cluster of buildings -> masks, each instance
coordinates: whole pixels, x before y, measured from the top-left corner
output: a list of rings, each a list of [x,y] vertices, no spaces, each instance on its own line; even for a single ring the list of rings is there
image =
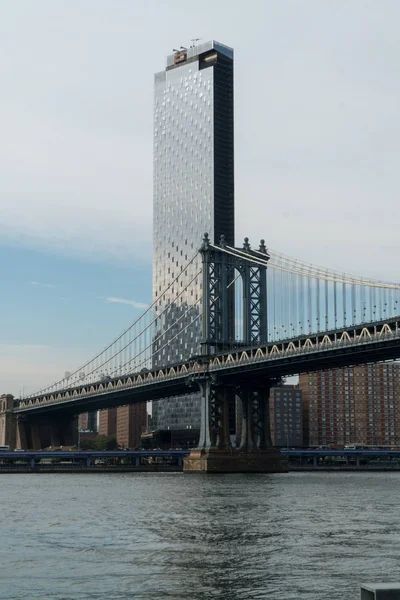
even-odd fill
[[[82,435],[92,436],[97,434],[116,438],[118,446],[125,449],[133,449],[141,447],[141,436],[149,429],[147,406],[145,402],[121,406],[120,407],[86,413],[79,415],[78,426]]]
[[[300,375],[298,385],[283,385],[271,389],[270,400],[270,421],[272,441],[275,446],[294,448],[318,446],[341,448],[346,445],[359,444],[370,446],[400,446],[400,362],[387,362],[309,373]],[[79,422],[80,430],[97,432],[102,435],[116,436],[118,445],[123,448],[156,447],[194,447],[197,443],[199,431],[196,421],[188,426],[178,419],[171,423],[164,429],[158,426],[157,421],[149,420],[146,403],[130,405],[101,411],[98,417],[96,412],[80,415]],[[236,435],[241,426],[236,422],[236,430],[231,431],[233,445],[241,440]]]
[[[386,363],[368,364],[300,375],[298,386],[283,386],[272,390],[270,405],[271,431],[275,445],[292,447],[307,446],[325,446],[334,448],[354,444],[360,444],[368,446],[400,446],[400,362],[387,362]]]
[[[342,445],[354,443],[369,445],[383,445],[392,446],[400,444],[400,362],[388,362],[387,363],[369,364],[333,370],[300,375],[299,386],[303,393],[304,414],[306,426],[305,435],[311,445]]]

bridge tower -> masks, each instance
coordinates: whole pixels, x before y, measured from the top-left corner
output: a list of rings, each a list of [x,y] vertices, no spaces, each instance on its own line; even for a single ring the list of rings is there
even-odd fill
[[[276,381],[269,378],[253,378],[237,373],[219,378],[207,368],[203,372],[190,376],[191,383],[197,383],[201,393],[201,423],[199,444],[185,460],[184,470],[190,472],[286,472],[286,464],[280,453],[272,447],[269,418],[269,396],[271,388]],[[202,286],[203,300],[202,327],[202,361],[208,367],[213,355],[227,351],[238,352],[242,348],[267,342],[268,336],[267,311],[267,266],[269,257],[263,239],[256,253],[252,251],[247,237],[242,248],[232,253],[222,234],[218,247],[210,243],[209,237],[205,233],[201,250],[203,269],[203,282]],[[229,405],[235,397],[241,400],[242,430],[240,448],[232,448],[229,433]],[[238,279],[241,285],[241,314],[237,315],[235,304],[235,283]],[[239,336],[236,320],[243,325]]]
[[[262,255],[262,260],[252,252],[248,238],[244,239],[243,249],[239,249],[240,255],[230,253],[224,235],[221,235],[219,248],[210,244],[209,235],[205,233],[200,251],[203,264],[203,280],[202,349],[203,355],[211,355],[224,350],[228,350],[239,345],[244,347],[261,343],[267,342],[268,331],[267,322],[267,282],[266,273],[269,256],[266,249],[264,240],[261,240],[259,249],[257,253]],[[239,318],[242,323],[242,331],[240,335],[236,335],[234,296],[235,282],[237,278],[241,278],[242,290],[242,314]]]
[[[10,446],[10,449],[14,449],[16,444],[16,424],[15,417],[13,413],[13,405],[14,399],[11,394],[4,394],[0,396],[0,445],[6,445]]]

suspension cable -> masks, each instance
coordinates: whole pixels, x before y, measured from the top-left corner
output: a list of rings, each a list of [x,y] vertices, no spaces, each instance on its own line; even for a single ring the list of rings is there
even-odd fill
[[[181,276],[186,272],[188,268],[195,260],[198,256],[200,252],[196,252],[190,261],[186,264],[184,269],[176,276],[160,296],[128,327],[116,338],[101,351],[83,365],[76,369],[66,378],[65,377],[57,381],[51,385],[44,388],[34,394],[29,394],[28,398],[44,393],[48,390],[72,378],[102,356],[106,352],[137,324],[142,319],[152,310],[160,299],[166,295],[166,294]],[[201,272],[201,270],[192,280],[189,284],[187,284],[183,291],[187,289],[190,284]],[[161,313],[156,317],[158,318],[163,314]],[[117,353],[112,356],[115,356],[119,353]],[[139,336],[136,336],[135,340]],[[138,334],[141,335],[142,332]],[[103,365],[99,365],[99,367]]]

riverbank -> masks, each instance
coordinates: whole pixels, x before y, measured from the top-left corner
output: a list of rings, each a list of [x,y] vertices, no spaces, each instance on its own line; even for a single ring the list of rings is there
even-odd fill
[[[30,474],[34,473],[41,474],[64,473],[77,474],[124,473],[135,473],[152,472],[156,473],[173,472],[183,472],[183,467],[175,465],[152,465],[130,466],[107,466],[89,467],[58,465],[42,465],[44,466],[26,467],[9,467],[0,469],[0,474]],[[289,472],[374,472],[400,472],[400,467],[392,467],[384,466],[380,467],[367,465],[363,466],[297,466],[289,465]]]
[[[299,466],[289,465],[289,472],[347,472],[361,471],[364,472],[366,471],[371,472],[383,472],[387,471],[391,472],[400,471],[400,466],[391,467],[387,466],[371,466],[367,465],[361,466],[352,465],[340,466],[315,466],[309,465]]]
[[[144,472],[179,472],[183,471],[182,467],[175,466],[161,465],[128,466],[124,467],[120,466],[101,466],[97,467],[61,466],[42,465],[44,466],[37,466],[33,468],[29,467],[16,467],[18,468],[9,467],[0,469],[0,474],[27,474],[38,473],[42,474],[63,473],[79,474],[120,473],[126,473],[135,472],[139,473]]]

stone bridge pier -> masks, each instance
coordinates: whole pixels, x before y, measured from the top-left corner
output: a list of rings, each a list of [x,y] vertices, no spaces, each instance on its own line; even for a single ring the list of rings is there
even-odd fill
[[[13,450],[16,446],[16,423],[13,411],[14,397],[10,394],[4,394],[0,396],[0,445],[8,445]]]
[[[245,380],[233,382],[220,381],[212,374],[206,373],[191,377],[191,383],[196,382],[201,392],[201,424],[199,444],[184,460],[184,472],[226,473],[233,472],[243,473],[247,472],[266,473],[287,472],[287,463],[279,451],[272,446],[271,440],[269,416],[269,400],[270,390],[274,382],[264,379],[256,381]],[[228,412],[229,400],[234,394],[240,398],[242,417],[241,440],[239,448],[233,448],[230,441],[229,430],[229,416]]]
[[[38,450],[49,447],[72,446],[77,445],[78,439],[78,416],[68,415],[60,417],[57,416],[41,418],[30,418],[26,416],[17,415],[16,424],[16,431],[17,447],[24,450]]]

